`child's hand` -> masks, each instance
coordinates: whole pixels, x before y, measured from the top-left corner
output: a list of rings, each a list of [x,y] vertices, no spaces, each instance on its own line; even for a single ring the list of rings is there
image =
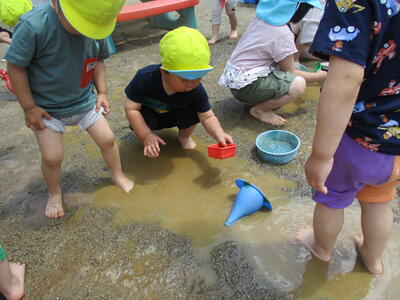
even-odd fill
[[[147,156],[151,158],[155,158],[159,156],[160,149],[160,145],[158,144],[166,145],[165,141],[159,137],[155,134],[151,132],[145,137],[143,142],[144,144],[144,156]]]
[[[308,184],[317,191],[318,191],[324,194],[328,194],[328,190],[325,184],[326,180],[331,171],[333,163],[333,158],[326,160],[322,160],[318,158],[311,154],[306,163],[304,168]]]
[[[11,38],[9,33],[5,31],[1,31],[0,34],[0,43],[5,43],[10,44],[11,42]]]
[[[323,70],[320,70],[315,73],[317,75],[319,83],[320,82],[324,82],[326,80],[328,72],[327,74],[327,72]]]
[[[105,93],[99,93],[97,96],[96,107],[96,111],[97,113],[102,105],[104,107],[104,111],[103,114],[105,115],[109,114],[110,110],[110,105],[108,101],[107,96]]]
[[[232,137],[228,134],[224,132],[223,133],[216,137],[216,140],[221,147],[226,147],[227,144],[232,144],[234,143]]]
[[[36,105],[24,111],[25,115],[25,119],[26,125],[27,127],[32,129],[33,130],[42,130],[46,128],[46,127],[41,119],[44,118],[51,120],[52,118],[45,110],[40,107]]]

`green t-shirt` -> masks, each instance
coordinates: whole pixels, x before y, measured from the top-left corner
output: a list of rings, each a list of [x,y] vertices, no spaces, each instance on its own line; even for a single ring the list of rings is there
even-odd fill
[[[7,61],[21,67],[26,68],[28,74],[30,87],[35,103],[44,109],[54,117],[59,118],[68,117],[80,112],[88,111],[95,105],[96,97],[94,93],[93,73],[97,61],[106,59],[110,54],[105,40],[96,40],[80,35],[75,35],[67,32],[63,27],[55,11],[50,4],[47,3],[34,9],[22,16],[14,31],[12,42],[5,57]]]

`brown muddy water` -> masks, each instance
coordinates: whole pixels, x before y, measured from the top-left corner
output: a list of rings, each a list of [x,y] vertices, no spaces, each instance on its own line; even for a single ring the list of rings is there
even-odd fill
[[[357,257],[351,235],[359,230],[359,208],[356,202],[346,210],[346,222],[335,248],[332,262],[328,264],[320,262],[311,256],[309,252],[294,240],[294,231],[305,223],[311,223],[313,203],[308,197],[298,196],[305,187],[283,176],[277,176],[273,169],[265,169],[263,162],[255,163],[239,156],[223,160],[208,158],[205,140],[196,135],[197,148],[189,151],[183,150],[176,144],[176,130],[162,130],[159,135],[168,142],[158,159],[145,158],[142,153],[142,145],[135,140],[124,138],[118,139],[125,173],[136,182],[131,194],[125,194],[106,179],[93,190],[85,186],[85,170],[93,168],[96,176],[107,177],[98,149],[85,133],[73,127],[68,129],[64,137],[70,160],[64,169],[67,173],[79,167],[71,163],[78,158],[73,156],[78,147],[90,162],[81,172],[74,172],[68,181],[78,180],[77,188],[66,190],[64,199],[67,215],[62,220],[50,221],[43,217],[45,195],[43,187],[34,182],[40,174],[37,157],[30,164],[14,157],[11,149],[3,151],[0,162],[0,174],[3,179],[27,184],[26,192],[15,194],[18,188],[10,183],[3,190],[3,197],[17,202],[4,210],[0,218],[2,243],[8,246],[11,259],[20,257],[28,263],[27,280],[27,299],[153,299],[391,299],[397,299],[400,292],[400,229],[396,223],[384,257],[384,275],[370,276]],[[223,224],[229,214],[238,190],[234,183],[238,177],[257,185],[266,195],[273,205],[273,211],[262,210],[226,228]],[[239,149],[255,143],[251,134],[239,142]],[[299,162],[300,157],[285,166],[275,166],[288,172]],[[20,202],[19,197],[27,203],[22,214],[14,213]],[[301,105],[313,105],[309,100],[296,102],[295,111],[302,110]],[[250,293],[265,284],[266,290],[256,294]],[[304,142],[299,157],[310,147]],[[394,210],[399,204],[397,200],[393,202]],[[272,295],[265,292],[274,291]]]
[[[360,230],[359,221],[359,208],[356,203],[346,210],[346,223],[336,245],[332,263],[328,264],[317,261],[307,250],[295,241],[294,234],[296,229],[312,219],[312,204],[310,199],[289,197],[284,191],[296,189],[296,183],[264,172],[256,165],[250,165],[239,158],[220,160],[211,159],[207,157],[206,145],[196,138],[198,145],[196,150],[188,151],[182,150],[174,140],[177,133],[171,130],[163,132],[163,137],[169,144],[163,148],[161,156],[156,160],[142,157],[142,145],[121,145],[121,150],[125,158],[126,166],[125,171],[136,183],[134,190],[128,195],[109,185],[98,189],[94,196],[93,205],[116,208],[113,220],[118,223],[140,222],[151,223],[157,222],[164,228],[188,237],[193,248],[196,260],[204,262],[199,270],[200,277],[209,284],[215,283],[217,276],[209,263],[211,250],[216,245],[232,239],[243,248],[245,256],[252,267],[277,289],[287,292],[295,299],[391,299],[399,293],[400,265],[399,228],[395,227],[385,254],[385,273],[381,276],[370,276],[357,258],[354,245],[351,239],[352,234]],[[233,182],[237,177],[247,180],[259,187],[266,195],[275,208],[270,212],[262,210],[237,222],[229,229],[222,224],[229,214],[238,189]]]
[[[12,158],[12,150],[3,152],[0,162],[0,176],[28,184],[25,193],[10,198],[18,204],[12,204],[3,211],[0,218],[2,243],[7,244],[11,258],[20,257],[28,263],[27,280],[27,299],[162,299],[398,299],[400,278],[400,229],[397,221],[384,256],[384,275],[370,276],[357,258],[351,235],[359,230],[359,208],[356,203],[346,210],[346,223],[335,248],[332,262],[328,264],[319,262],[303,247],[294,240],[294,233],[298,227],[311,222],[313,204],[308,197],[296,196],[296,191],[305,188],[294,181],[277,176],[275,172],[239,156],[223,160],[209,159],[204,140],[196,135],[197,148],[189,151],[182,150],[175,141],[176,130],[164,130],[159,135],[168,142],[158,159],[145,158],[142,153],[142,145],[135,140],[119,139],[124,171],[136,182],[131,194],[126,194],[105,180],[93,190],[78,182],[78,188],[65,191],[66,217],[59,220],[46,220],[43,216],[45,194],[42,187],[32,183],[40,174],[37,157],[31,164]],[[237,222],[229,229],[222,224],[229,214],[238,189],[233,182],[238,177],[257,185],[266,195],[273,205],[273,211],[262,210]],[[75,128],[69,128],[64,137],[65,144],[72,148],[79,147],[86,158],[104,167],[98,149],[86,135]],[[251,297],[252,289],[264,283],[270,291],[277,291],[273,296],[260,293]],[[21,202],[18,197],[27,203],[22,215],[14,211]],[[85,179],[83,172],[73,173],[69,181]],[[96,176],[108,175],[90,163],[84,169],[94,167]],[[293,162],[279,167],[289,171],[300,158]],[[2,195],[8,200],[17,187],[9,183],[10,196]],[[71,152],[69,164],[77,159]],[[28,200],[39,191],[41,197]],[[65,167],[67,173],[78,165]],[[249,135],[246,145],[254,143]],[[241,294],[233,291],[239,288],[244,287]],[[307,145],[303,145],[303,151],[307,152]],[[395,209],[398,205],[397,199],[393,204]],[[254,287],[247,281],[256,282]]]
[[[15,99],[0,82],[0,196],[0,242],[8,253],[10,259],[27,263],[25,299],[129,299],[162,300],[190,299],[197,300],[248,299],[357,300],[400,300],[400,204],[398,199],[392,202],[395,215],[394,229],[384,256],[384,275],[371,276],[357,258],[351,236],[360,229],[358,204],[354,203],[346,212],[345,225],[336,245],[331,264],[321,263],[294,240],[294,232],[312,219],[313,203],[310,199],[311,192],[305,181],[302,169],[311,148],[319,86],[309,86],[299,101],[283,107],[278,112],[289,121],[281,128],[298,134],[302,142],[297,159],[281,167],[263,162],[256,155],[254,145],[256,136],[271,127],[251,118],[248,109],[233,99],[229,90],[218,86],[217,81],[236,42],[225,39],[229,32],[227,16],[223,14],[221,40],[211,48],[213,70],[203,80],[213,108],[225,130],[232,135],[238,147],[238,155],[234,158],[219,160],[208,158],[205,146],[214,142],[199,125],[195,132],[197,150],[184,151],[175,143],[175,130],[162,131],[160,135],[168,141],[161,156],[154,160],[143,157],[141,145],[134,139],[125,119],[123,110],[124,88],[138,68],[153,63],[159,63],[158,43],[165,31],[153,28],[145,21],[116,28],[122,37],[115,36],[119,52],[107,60],[108,86],[112,112],[108,119],[121,149],[123,168],[136,185],[128,196],[111,184],[108,172],[96,146],[87,134],[75,128],[69,128],[64,136],[65,152],[61,182],[64,192],[66,216],[59,220],[48,220],[43,215],[47,195],[40,172],[40,157],[33,135],[24,125],[23,116]],[[223,224],[229,213],[238,190],[234,183],[236,178],[247,180],[262,189],[273,205],[273,211],[262,210],[226,228]],[[199,28],[208,38],[211,33],[211,0],[202,0],[196,11]],[[254,16],[254,5],[239,5],[238,10],[240,35]]]

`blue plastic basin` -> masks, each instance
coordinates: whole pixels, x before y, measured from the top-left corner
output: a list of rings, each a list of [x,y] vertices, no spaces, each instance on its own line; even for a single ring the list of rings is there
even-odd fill
[[[282,130],[272,130],[261,133],[257,138],[256,141],[257,152],[260,157],[261,158],[266,161],[278,164],[283,164],[288,162],[292,160],[297,156],[298,150],[300,146],[300,139],[294,134],[288,131]]]

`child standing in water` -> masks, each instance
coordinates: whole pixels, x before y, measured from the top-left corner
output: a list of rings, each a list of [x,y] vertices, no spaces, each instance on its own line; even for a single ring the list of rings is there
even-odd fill
[[[192,140],[191,136],[197,124],[201,122],[208,133],[223,147],[233,143],[232,137],[225,133],[218,120],[211,109],[206,92],[201,84],[201,78],[213,69],[210,65],[210,51],[205,37],[197,30],[183,26],[166,34],[160,42],[161,65],[150,65],[138,71],[125,90],[127,98],[125,102],[125,112],[130,125],[136,135],[144,145],[144,156],[155,158],[159,156],[160,144],[165,145],[164,141],[153,131],[165,128],[178,127],[178,143],[185,149],[192,149],[196,147],[196,143]]]
[[[397,91],[398,86],[393,85],[393,80],[400,80],[400,56],[395,49],[400,45],[400,2],[396,1],[383,4],[379,1],[359,1],[357,6],[348,7],[334,0],[328,0],[323,17],[311,49],[315,55],[329,56],[330,69],[318,105],[317,125],[311,154],[304,167],[308,182],[316,191],[312,198],[317,202],[314,211],[313,228],[305,228],[299,231],[297,237],[316,257],[328,263],[331,259],[331,252],[344,220],[344,210],[357,198],[361,207],[361,221],[362,235],[355,235],[356,247],[367,269],[373,274],[380,274],[383,270],[382,257],[392,228],[393,216],[390,201],[395,197],[397,185],[400,179],[400,139],[398,123],[400,119],[400,95]]]
[[[8,63],[8,71],[12,86],[25,115],[26,126],[33,130],[39,146],[42,157],[42,171],[49,195],[45,215],[51,218],[56,218],[64,215],[62,204],[62,192],[59,182],[60,170],[63,159],[63,134],[65,126],[78,125],[87,131],[99,147],[106,162],[111,171],[114,183],[126,192],[131,190],[133,183],[122,172],[118,147],[108,123],[104,117],[111,110],[108,102],[104,60],[110,55],[104,38],[111,34],[115,26],[117,15],[124,2],[123,0],[113,1],[104,0],[96,1],[95,7],[91,0],[53,0],[34,9],[22,16],[14,31],[13,41],[5,57]],[[97,94],[93,93],[96,87]]]
[[[251,22],[230,57],[219,81],[220,85],[230,88],[233,96],[240,101],[251,106],[250,113],[253,117],[266,123],[274,125],[283,125],[287,120],[271,111],[287,103],[294,101],[305,92],[306,82],[323,82],[326,77],[326,71],[312,73],[296,70],[294,66],[294,55],[297,51],[293,34],[287,25],[290,21],[295,23],[301,20],[311,7],[323,8],[318,0],[300,0],[296,1],[278,0],[261,0],[257,7],[256,16]]]
[[[207,42],[211,45],[215,44],[219,38],[219,33],[221,21],[221,17],[224,6],[230,22],[231,30],[229,37],[232,40],[237,39],[238,35],[237,29],[238,23],[236,13],[237,4],[237,0],[212,0],[212,38]]]
[[[11,263],[7,260],[5,251],[3,249],[0,244],[0,293],[8,300],[18,300],[22,298],[24,294],[24,282],[25,268],[25,264],[15,263]]]

